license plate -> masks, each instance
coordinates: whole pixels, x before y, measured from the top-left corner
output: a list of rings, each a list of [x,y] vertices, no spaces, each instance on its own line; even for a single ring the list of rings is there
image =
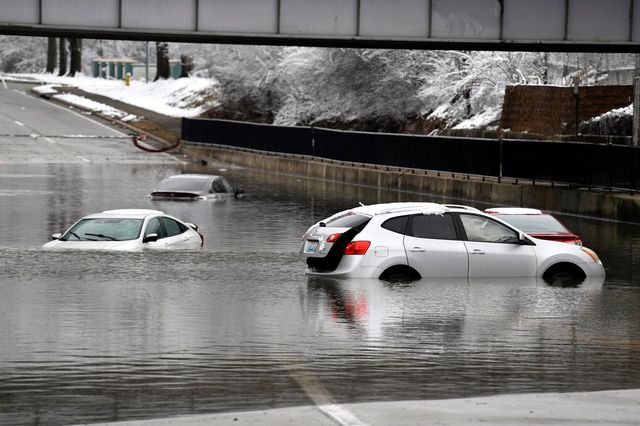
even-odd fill
[[[306,244],[305,249],[305,253],[314,253],[317,251],[319,242],[317,241],[307,241]]]

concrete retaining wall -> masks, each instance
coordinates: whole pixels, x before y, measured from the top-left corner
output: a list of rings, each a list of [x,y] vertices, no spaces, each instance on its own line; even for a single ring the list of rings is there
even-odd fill
[[[287,174],[311,178],[365,185],[382,189],[417,192],[421,193],[493,203],[499,205],[520,206],[545,209],[544,210],[631,222],[640,223],[640,196],[587,191],[520,181],[498,182],[496,178],[485,178],[474,176],[453,175],[421,170],[389,168],[380,166],[349,164],[316,158],[254,151],[209,144],[201,144],[186,142],[182,148],[183,153],[197,159],[220,162],[280,174]]]
[[[576,124],[576,98],[571,87],[514,85],[506,87],[500,126],[503,129],[509,129],[514,132],[526,132],[545,135],[575,134]],[[579,88],[579,120],[584,121],[614,109],[628,106],[633,100],[633,86],[588,86]]]

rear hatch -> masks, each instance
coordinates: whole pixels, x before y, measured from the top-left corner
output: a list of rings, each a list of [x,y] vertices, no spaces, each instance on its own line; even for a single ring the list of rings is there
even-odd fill
[[[366,225],[369,221],[371,217],[360,213],[349,211],[331,217],[314,225],[305,233],[300,250],[300,255],[305,258],[308,266],[314,270],[328,272],[336,269],[343,255],[345,247]]]

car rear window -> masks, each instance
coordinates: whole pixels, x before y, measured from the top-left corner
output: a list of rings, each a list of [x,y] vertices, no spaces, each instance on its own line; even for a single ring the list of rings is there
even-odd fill
[[[353,212],[348,212],[329,221],[324,221],[326,226],[352,228],[363,224],[370,220],[369,216],[364,215]]]
[[[434,214],[429,215],[416,215],[412,217],[406,234],[410,236],[421,238],[437,239],[454,240],[458,239],[454,223],[453,216],[449,214],[440,215]]]
[[[495,216],[525,232],[559,232],[563,233],[568,231],[564,226],[553,217],[549,215],[514,215],[496,214]]]

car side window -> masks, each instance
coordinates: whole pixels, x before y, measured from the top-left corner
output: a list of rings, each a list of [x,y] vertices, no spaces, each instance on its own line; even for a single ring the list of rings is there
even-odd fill
[[[234,188],[232,186],[225,178],[220,178],[221,181],[225,189],[225,192],[231,193],[234,192]]]
[[[453,216],[450,214],[424,214],[422,215],[416,215],[412,216],[406,234],[410,236],[421,238],[435,239],[454,240],[458,239],[457,233],[455,228]]]
[[[163,217],[161,219],[167,232],[167,236],[169,237],[182,234],[188,229],[183,225],[170,218]]]
[[[223,193],[227,192],[227,191],[224,185],[221,181],[220,179],[216,179],[212,182],[211,187],[213,192],[216,193]]]
[[[401,217],[396,217],[389,219],[382,223],[381,227],[390,231],[395,232],[401,234],[405,234],[406,229],[408,220],[408,216],[399,216]]]
[[[479,215],[460,214],[460,218],[469,241],[501,243],[514,243],[518,242],[518,233],[504,225],[493,220]]]
[[[153,218],[149,220],[149,221],[146,228],[145,235],[146,236],[150,234],[154,234],[154,233],[158,235],[158,239],[164,238],[166,236],[158,218]]]

